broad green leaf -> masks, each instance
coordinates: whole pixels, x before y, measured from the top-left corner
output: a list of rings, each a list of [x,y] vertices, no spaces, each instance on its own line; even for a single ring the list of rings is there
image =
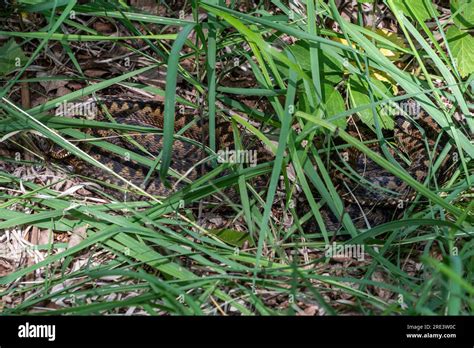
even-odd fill
[[[19,68],[27,61],[27,59],[20,46],[16,43],[13,38],[6,43],[0,47],[0,75],[5,75],[13,71],[14,69]]]
[[[393,32],[389,31],[385,29],[374,29],[375,33],[385,38],[394,44],[394,45],[402,48],[406,48],[405,42],[404,41],[400,36]],[[385,48],[380,48],[380,52],[386,57],[392,61],[396,61],[401,58],[400,57],[400,52]]]
[[[345,109],[344,100],[340,93],[335,87],[331,85],[325,84],[324,87],[324,91],[323,100],[324,100],[327,113],[327,117],[329,118],[342,112],[346,110]],[[346,126],[346,122],[345,118],[340,118],[335,121],[334,124],[344,129]]]
[[[335,59],[330,59],[330,57],[322,51],[320,51],[320,61],[322,65],[322,69],[324,73],[324,80],[335,84],[341,81],[342,75],[343,70],[341,64],[334,60]],[[311,71],[309,44],[305,41],[300,40],[291,46],[290,45],[290,49],[298,63],[304,71]]]
[[[349,81],[350,100],[353,108],[365,105],[370,104],[370,99],[367,91],[368,87],[366,82],[355,76],[352,76]],[[394,124],[393,115],[388,115],[385,108],[376,107],[381,127],[387,129],[394,129]],[[362,121],[369,126],[374,127],[374,122],[373,115],[371,109],[367,108],[358,113]],[[374,84],[387,95],[391,96],[390,90],[380,81],[375,79],[371,79],[372,83]],[[378,93],[374,93],[374,99],[381,99]]]
[[[230,245],[237,247],[242,247],[245,242],[247,241],[251,247],[253,244],[248,233],[240,232],[233,229],[211,229],[208,231],[217,237],[217,238]]]
[[[454,23],[461,29],[470,28],[474,26],[474,0],[452,0],[450,4],[451,6],[451,12],[453,16]]]
[[[428,20],[433,17],[430,14],[429,10],[424,3],[424,0],[415,0],[417,1],[409,0],[394,0],[394,5],[406,15],[414,19],[417,17],[424,21]],[[433,6],[433,10],[436,11],[436,10]]]
[[[455,26],[453,26],[448,29],[447,34],[448,42],[452,53],[456,61],[458,69],[462,77],[466,77],[474,71],[474,53],[473,49],[474,45],[474,37],[467,32],[462,31]]]

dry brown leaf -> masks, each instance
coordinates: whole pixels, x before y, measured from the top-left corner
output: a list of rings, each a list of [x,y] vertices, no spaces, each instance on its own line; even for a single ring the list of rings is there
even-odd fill
[[[69,241],[68,244],[68,248],[71,248],[81,243],[87,236],[87,226],[83,226],[78,228],[73,231]]]
[[[100,33],[110,33],[115,32],[115,28],[114,27],[111,23],[97,22],[93,24],[95,30]]]
[[[84,74],[89,77],[101,77],[106,74],[107,74],[107,71],[98,69],[89,69],[84,71]]]
[[[317,315],[317,314],[319,310],[317,306],[313,305],[309,305],[308,307],[304,309],[304,311],[305,315],[309,316],[313,316]]]
[[[54,80],[42,81],[38,83],[46,90],[47,94],[48,93],[66,85],[67,84],[67,80],[61,80],[57,79],[59,80]],[[48,72],[38,72],[36,77],[48,77],[52,75],[52,73]]]
[[[0,257],[0,277],[6,276],[7,275],[13,272],[14,267],[13,266],[7,259]]]
[[[54,238],[52,234],[53,232],[50,230],[41,230],[38,235],[38,240],[36,244],[39,245],[46,245],[54,242]]]
[[[78,90],[84,87],[83,86],[81,83],[77,82],[69,82],[67,85],[68,88],[72,90]]]
[[[71,91],[71,90],[63,86],[57,89],[56,95],[57,97],[61,97],[70,93]]]
[[[375,293],[381,298],[381,299],[386,300],[390,299],[393,295],[393,294],[394,293],[389,290],[379,287],[374,286],[373,288]],[[388,279],[387,277],[383,272],[379,271],[375,271],[372,275],[372,281],[383,283],[388,283]]]

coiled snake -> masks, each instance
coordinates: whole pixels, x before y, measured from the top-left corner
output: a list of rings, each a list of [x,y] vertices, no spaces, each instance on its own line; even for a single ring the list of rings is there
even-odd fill
[[[115,153],[94,145],[90,142],[81,142],[84,148],[93,158],[102,163],[135,185],[140,186],[148,193],[153,195],[166,196],[182,186],[186,181],[171,178],[174,188],[164,185],[155,175],[144,185],[150,167],[130,157],[130,153],[159,156],[163,143],[163,137],[159,132],[163,127],[163,104],[158,101],[128,98],[105,97],[100,100],[114,121],[120,124],[152,128],[158,131],[153,133],[129,133],[133,141],[129,141],[117,131],[106,128],[87,129],[86,134],[95,141],[103,140],[120,151]],[[362,153],[348,149],[345,160],[333,159],[342,166],[349,164],[355,176],[365,181],[367,185],[362,185],[356,180],[352,181],[335,169],[331,169],[333,180],[346,206],[346,211],[355,222],[357,226],[376,225],[392,219],[403,210],[405,204],[412,201],[415,196],[413,190],[401,180],[366,158]],[[192,181],[211,169],[210,164],[198,165],[208,154],[201,144],[208,144],[209,140],[208,124],[196,115],[188,112],[177,112],[175,118],[175,131],[188,140],[179,138],[174,141],[171,167],[180,175]],[[423,184],[429,173],[430,164],[438,155],[440,147],[435,140],[422,135],[422,132],[404,117],[397,116],[393,137],[396,146],[390,152],[393,157],[399,159],[405,156],[405,164],[401,164],[411,175]],[[52,158],[69,164],[79,174],[97,179],[118,187],[123,187],[123,181],[73,156],[54,145],[48,152]],[[219,121],[216,126],[217,149],[234,149],[233,132],[230,121]],[[427,114],[417,118],[427,135],[441,134],[441,130]],[[321,211],[330,230],[338,227],[341,217],[335,217],[327,208]],[[257,153],[259,161],[271,160],[271,154],[261,146]],[[104,121],[108,120],[107,113],[99,112],[95,120]],[[111,193],[118,198],[124,198],[119,190],[112,190]],[[439,171],[446,171],[449,163],[446,159]],[[129,200],[139,199],[139,195],[128,195]],[[360,137],[359,133],[349,129],[353,136]]]

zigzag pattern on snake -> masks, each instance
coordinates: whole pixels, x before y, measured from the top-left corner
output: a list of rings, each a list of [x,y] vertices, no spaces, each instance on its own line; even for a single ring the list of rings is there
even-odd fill
[[[347,212],[359,227],[383,223],[395,217],[396,205],[414,200],[414,192],[408,185],[355,150],[349,149],[347,161],[356,176],[366,181],[367,185],[362,185],[355,180],[352,182],[338,171],[331,171],[334,183],[345,203]],[[94,138],[99,138],[128,151],[147,156],[159,156],[163,143],[163,136],[159,133],[163,126],[163,103],[152,100],[129,98],[122,99],[111,96],[100,99],[116,123],[155,128],[157,133],[132,134],[133,142],[128,141],[119,132],[109,129],[90,129],[85,133]],[[208,124],[197,115],[189,112],[177,112],[175,118],[175,130],[189,140],[179,139],[174,140],[171,168],[191,181],[212,169],[208,162],[202,166],[196,164],[209,155],[201,144],[208,144],[209,140]],[[435,158],[439,152],[440,147],[435,145],[435,140],[423,137],[419,129],[405,118],[397,115],[393,137],[396,147],[389,152],[402,163],[401,156],[409,163],[402,165],[410,175],[420,182],[424,182],[429,172],[430,161],[429,150]],[[170,179],[175,185],[174,189],[165,186],[154,174],[146,185],[142,185],[149,171],[149,167],[131,159],[123,153],[117,154],[110,152],[86,142],[82,142],[84,148],[91,156],[134,184],[141,187],[152,195],[167,196],[175,190],[184,186],[185,180],[177,184],[177,179]],[[77,173],[100,180],[118,187],[123,187],[123,181],[53,146],[48,153],[55,159],[70,164]],[[216,125],[217,149],[234,149],[233,131],[229,121],[218,121]],[[441,130],[427,114],[418,119],[428,134],[440,134]],[[337,228],[342,217],[336,217],[325,209],[322,214],[330,230]],[[261,146],[256,145],[259,162],[271,160],[271,154]],[[97,116],[97,121],[108,121],[106,113],[100,112]],[[124,198],[119,190],[112,190],[111,193],[119,199]],[[445,161],[440,170],[445,172],[449,163]],[[140,195],[128,195],[129,200],[139,199]],[[360,137],[359,133],[349,129],[353,136]],[[372,149],[381,152],[376,146]],[[302,211],[308,211],[306,206]]]

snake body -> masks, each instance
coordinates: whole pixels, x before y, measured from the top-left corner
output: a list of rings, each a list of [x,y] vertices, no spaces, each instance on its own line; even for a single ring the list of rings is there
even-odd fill
[[[162,131],[164,124],[162,103],[153,100],[109,97],[105,97],[100,100],[101,107],[105,107],[107,112],[100,111],[95,117],[94,121],[111,122],[126,125],[144,127],[157,130],[149,133],[127,132],[128,139],[116,131],[109,128],[96,128],[86,129],[85,133],[86,141],[81,141],[83,147],[92,158],[103,164],[128,181],[143,188],[149,194],[161,196],[168,196],[171,192],[170,188],[162,184],[160,180],[154,176],[146,183],[146,178],[149,171],[149,167],[129,157],[133,153],[147,157],[159,155],[163,145]],[[181,136],[189,141],[178,139],[174,140],[171,167],[178,173],[190,180],[195,180],[200,173],[199,169],[196,165],[202,158],[206,156],[200,143],[208,142],[208,125],[204,123],[198,118],[189,113],[177,113],[175,119],[175,133],[181,132]],[[100,170],[53,145],[48,152],[52,158],[68,164],[79,174],[93,178],[118,187],[124,187],[124,182],[115,176]],[[217,123],[216,128],[217,137],[220,146],[225,147],[231,144],[229,138],[231,132],[229,123]],[[104,140],[113,146],[120,147],[123,151],[116,153],[105,150],[99,146],[94,146],[95,140]],[[111,193],[118,198],[121,194],[116,190],[112,190]],[[140,196],[129,195],[129,200]]]
[[[88,129],[85,134],[90,138],[105,140],[123,152],[114,153],[86,141],[85,149],[92,157],[135,185],[142,187],[150,195],[167,196],[185,184],[186,180],[181,181],[171,178],[171,187],[164,185],[156,175],[151,175],[146,181],[150,167],[130,157],[130,152],[146,156],[159,156],[163,145],[163,137],[161,133],[164,123],[162,102],[151,100],[127,98],[123,99],[111,96],[102,98],[101,103],[109,112],[99,112],[95,120],[106,121],[110,115],[114,123],[157,129],[156,132],[140,133],[129,133],[131,142],[118,132],[107,128]],[[397,207],[403,210],[404,204],[412,201],[415,196],[413,190],[397,177],[383,169],[360,153],[352,149],[349,153],[348,163],[353,170],[355,175],[367,181],[368,185],[359,185],[356,180],[352,182],[339,172],[332,172],[333,181],[346,206],[345,212],[357,221],[356,225],[376,225],[394,218]],[[208,154],[202,144],[209,144],[209,126],[207,122],[191,112],[177,112],[175,116],[175,132],[183,137],[174,140],[171,168],[192,182],[212,168],[208,163],[197,165]],[[429,172],[431,150],[435,158],[439,152],[439,148],[432,139],[426,140],[421,131],[405,118],[397,116],[393,137],[396,146],[408,161],[403,166],[409,174],[421,183],[425,181]],[[53,146],[49,152],[53,158],[70,164],[76,173],[103,181],[118,188],[123,188],[124,182],[118,178],[91,165],[69,154],[65,154]],[[234,149],[233,130],[230,121],[218,121],[216,127],[217,149]],[[326,208],[322,215],[331,229],[339,227],[342,216],[335,216]],[[429,133],[437,134],[441,131],[437,125],[428,115],[424,115],[422,122],[425,129],[429,129]],[[258,150],[260,160],[268,160],[271,156],[268,151],[262,148]],[[115,197],[123,197],[119,189],[110,191]],[[127,196],[128,200],[138,199],[140,194]],[[401,156],[395,150],[389,150],[393,157]],[[447,167],[445,162],[441,168]],[[376,146],[376,151],[381,152]]]

